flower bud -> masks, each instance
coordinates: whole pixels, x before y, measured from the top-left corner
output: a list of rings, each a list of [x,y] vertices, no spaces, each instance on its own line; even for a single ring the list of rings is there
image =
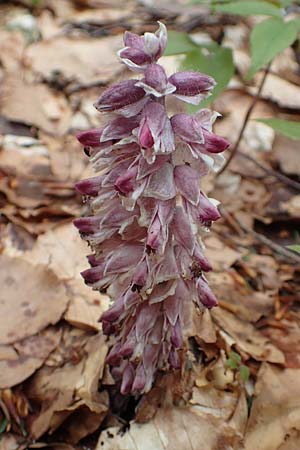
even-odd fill
[[[112,86],[103,92],[94,105],[98,111],[102,112],[105,111],[112,111],[117,110],[126,106],[137,102],[142,99],[145,95],[145,91],[141,88],[135,85],[138,80],[126,80]]]
[[[207,75],[198,72],[186,71],[178,72],[169,77],[169,81],[176,87],[175,95],[188,96],[186,97],[195,96],[201,94],[205,95],[211,91],[215,87],[216,83],[213,78]]]

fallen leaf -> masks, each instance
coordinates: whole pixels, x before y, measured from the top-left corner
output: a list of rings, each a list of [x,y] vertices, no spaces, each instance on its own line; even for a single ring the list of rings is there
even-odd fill
[[[23,255],[28,261],[33,261],[37,264],[43,264],[48,266],[66,286],[70,300],[69,306],[65,314],[64,318],[75,326],[99,330],[102,326],[98,321],[102,313],[108,306],[110,297],[93,290],[84,284],[80,272],[87,268],[88,264],[86,258],[88,248],[86,243],[81,239],[77,230],[71,222],[57,227],[38,237],[34,248]]]
[[[278,163],[281,170],[284,174],[291,175],[300,175],[300,169],[299,146],[299,142],[278,134],[275,138],[274,142],[272,155],[274,160]]]
[[[263,364],[260,369],[257,382],[255,388],[254,399],[251,410],[250,416],[245,435],[245,450],[252,450],[258,448],[261,450],[278,450],[295,430],[300,431],[300,369],[283,369],[267,364]]]
[[[30,336],[34,335],[45,328],[50,324],[54,324],[59,321],[67,307],[69,300],[65,287],[59,280],[53,271],[42,265],[34,265],[27,261],[17,258],[11,258],[5,255],[0,255],[0,263],[2,268],[0,278],[0,283],[2,287],[0,294],[1,313],[0,344],[6,344],[13,343]]]
[[[242,434],[242,430],[236,428],[236,423],[230,423],[201,410],[197,405],[184,408],[175,407],[167,409],[165,408],[159,409],[153,420],[146,424],[142,424],[132,423],[128,431],[124,433],[120,433],[118,428],[109,428],[101,433],[96,450],[146,450],[150,449],[163,450],[208,450],[226,448],[236,450],[240,449]],[[244,411],[246,411],[246,403],[244,399]]]
[[[0,345],[0,389],[3,389],[15,386],[28,378],[41,366],[49,355],[59,344],[61,334],[60,330],[51,327],[47,327],[44,331],[36,335],[28,337],[11,345]]]
[[[210,236],[204,239],[205,246],[206,248],[205,253],[207,257],[212,265],[215,271],[221,271],[225,270],[229,268],[239,259],[243,256],[243,254],[233,249],[228,246],[221,240],[215,235],[214,236]]]
[[[107,392],[98,392],[98,384],[102,377],[107,349],[104,336],[100,333],[94,336],[82,333],[78,337],[77,342],[71,339],[70,344],[65,350],[65,356],[61,355],[62,348],[58,348],[51,357],[53,363],[58,357],[56,365],[45,365],[38,370],[30,382],[26,391],[27,398],[34,401],[40,405],[40,411],[32,420],[30,424],[30,434],[36,440],[49,429],[50,434],[55,430],[77,409],[85,406],[92,412],[96,414],[101,422],[106,414],[108,402]],[[90,426],[87,420],[84,433],[83,426],[80,432],[81,437],[89,434]],[[68,339],[68,330],[66,330],[66,339]],[[66,359],[61,360],[61,356]]]
[[[282,364],[285,362],[284,354],[270,342],[270,340],[266,338],[250,323],[241,320],[231,313],[221,308],[217,308],[212,311],[212,317],[221,330],[220,333],[223,339],[227,342],[230,347],[234,344],[239,349],[258,361],[267,361]]]
[[[93,82],[101,83],[105,84],[124,69],[118,62],[115,52],[122,47],[122,36],[112,36],[99,39],[82,38],[78,39],[61,36],[47,40],[43,40],[33,44],[26,49],[25,58],[28,66],[35,72],[41,75],[46,79],[50,81],[53,76],[59,74],[63,76],[66,81],[71,82],[76,81],[83,85],[89,84]],[[47,58],[44,57],[47,53]]]
[[[47,85],[27,82],[19,75],[12,73],[6,76],[2,83],[2,95],[0,108],[0,112],[7,118],[12,121],[21,122],[29,125],[33,125],[51,134],[61,135],[65,133],[68,129],[71,117],[71,109],[65,97],[62,93],[52,91]]]

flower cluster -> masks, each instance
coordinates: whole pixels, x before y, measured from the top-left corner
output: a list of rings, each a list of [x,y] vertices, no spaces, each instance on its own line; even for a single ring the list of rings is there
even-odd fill
[[[139,78],[123,81],[105,90],[94,105],[100,112],[109,112],[111,119],[104,127],[80,133],[78,137],[99,175],[76,184],[77,190],[88,199],[90,215],[76,219],[75,225],[94,252],[87,258],[91,267],[81,273],[87,285],[111,295],[113,304],[101,317],[104,333],[115,338],[107,359],[116,380],[120,381],[122,393],[141,393],[150,390],[157,369],[180,368],[180,355],[178,351],[183,346],[183,331],[188,311],[194,302],[199,308],[216,306],[217,302],[203,274],[212,269],[204,255],[200,232],[220,217],[216,204],[200,190],[201,177],[222,162],[221,154],[229,145],[226,140],[212,133],[212,127],[216,114],[204,108],[194,115],[178,114],[168,117],[165,105],[166,95],[172,95],[181,100],[197,104],[209,95],[216,83],[210,76],[193,72],[178,72],[167,78],[164,68],[156,62],[165,50],[168,34],[161,22],[156,33],[147,33],[142,37],[126,31],[124,38],[125,48],[118,52],[122,62],[139,74]]]

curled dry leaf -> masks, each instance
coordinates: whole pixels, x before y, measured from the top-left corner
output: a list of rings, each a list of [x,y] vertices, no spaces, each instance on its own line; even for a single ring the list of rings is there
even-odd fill
[[[202,450],[226,448],[236,450],[240,449],[241,441],[244,425],[238,422],[233,412],[232,419],[226,420],[222,417],[215,416],[209,412],[201,410],[197,404],[186,408],[177,408],[175,407],[168,409],[163,408],[158,411],[153,420],[146,424],[142,424],[132,423],[128,431],[124,434],[119,433],[117,428],[111,428],[101,433],[96,450],[144,450],[148,449],[165,450]],[[238,401],[235,405],[239,409],[239,413],[243,423],[246,419],[247,409],[245,398],[241,402],[241,406]]]
[[[44,84],[28,83],[18,75],[14,74],[9,74],[3,79],[1,91],[2,95],[0,108],[0,112],[8,119],[12,121],[24,123],[28,125],[33,125],[51,134],[61,135],[65,133],[68,129],[71,117],[71,109],[67,101],[62,93],[52,91],[48,86]]]
[[[49,355],[58,345],[60,340],[61,332],[60,330],[53,327],[49,327],[37,335],[28,337],[11,345],[0,345],[0,389],[8,388],[16,385],[27,379],[30,376],[41,366]]]
[[[233,314],[221,308],[215,309],[212,313],[212,317],[220,329],[221,336],[230,347],[234,344],[241,351],[246,353],[251,357],[259,361],[267,361],[280,364],[284,364],[285,360],[284,354],[270,342],[270,340],[265,337],[250,323],[241,320]]]
[[[283,369],[267,364],[263,364],[260,369],[257,382],[255,388],[254,400],[252,405],[251,412],[245,435],[245,450],[252,450],[258,448],[261,450],[281,450],[289,447],[285,447],[284,444],[296,431],[300,431],[300,369]]]
[[[33,419],[29,426],[30,435],[36,440],[49,429],[50,434],[56,429],[75,411],[79,408],[84,408],[88,419],[82,423],[76,434],[76,441],[98,428],[106,413],[108,404],[108,397],[106,392],[98,392],[98,384],[102,377],[107,349],[104,336],[100,332],[96,335],[89,335],[82,332],[77,336],[77,340],[72,339],[72,334],[66,329],[66,337],[70,345],[65,348],[65,354],[61,356],[61,348],[57,349],[51,356],[52,365],[44,365],[34,376],[28,386],[26,394],[29,401],[34,399],[35,403],[40,405],[40,411]],[[62,430],[68,434],[68,423]],[[55,366],[55,357],[58,362]],[[92,423],[88,422],[90,417]],[[73,426],[71,421],[69,427]]]
[[[0,255],[0,262],[1,267],[0,278],[0,284],[2,288],[0,292],[1,315],[0,319],[1,323],[0,330],[0,344],[6,344],[13,343],[30,336],[34,335],[48,326],[48,325],[57,323],[61,318],[67,307],[69,299],[65,288],[54,273],[45,266],[41,265],[34,265],[20,258],[11,258],[5,255]]]

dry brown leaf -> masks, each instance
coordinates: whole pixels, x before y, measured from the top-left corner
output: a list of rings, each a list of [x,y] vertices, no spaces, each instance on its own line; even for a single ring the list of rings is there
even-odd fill
[[[108,296],[93,290],[85,285],[80,272],[88,267],[86,256],[88,249],[87,245],[80,237],[78,232],[71,222],[54,228],[43,235],[39,236],[33,249],[24,254],[24,258],[37,264],[45,264],[53,270],[60,280],[65,282],[69,296],[71,300],[68,309],[65,314],[65,319],[75,326],[99,330],[102,326],[98,321],[102,313],[108,306],[109,300]]]
[[[8,388],[16,385],[27,379],[30,376],[41,366],[49,355],[59,344],[61,334],[60,330],[50,327],[49,327],[37,335],[31,336],[12,345],[0,345],[0,389]]]
[[[132,423],[128,431],[123,434],[119,432],[118,428],[110,428],[101,433],[96,450],[184,450],[212,450],[224,448],[225,449],[240,450],[242,434],[242,428],[236,428],[237,422],[227,422],[206,412],[202,412],[199,406],[195,405],[187,408],[183,408],[159,409],[153,420],[146,424],[142,424]]]
[[[94,336],[85,335],[81,333],[78,337],[77,346],[71,345],[65,355],[65,361],[59,363],[61,357],[60,353],[62,349],[60,347],[51,357],[52,361],[57,357],[58,365],[54,366],[45,365],[36,373],[30,383],[26,394],[29,400],[33,399],[41,405],[41,409],[39,413],[32,421],[30,425],[30,433],[33,438],[38,438],[49,429],[50,433],[56,429],[75,411],[79,408],[85,406],[92,412],[99,416],[100,421],[102,421],[107,410],[107,406],[108,398],[106,392],[98,392],[98,383],[102,377],[107,348],[104,337],[101,332]],[[82,437],[89,433],[89,424],[87,421],[84,433],[82,428],[79,435]]]
[[[264,450],[278,450],[284,448],[283,444],[295,430],[300,431],[300,369],[285,369],[283,370],[268,364],[263,364],[259,372],[257,382],[255,388],[255,395],[245,436],[245,450],[251,450],[255,449]]]
[[[122,66],[118,62],[116,55],[116,51],[122,47],[122,36],[112,36],[100,39],[92,39],[86,38],[74,39],[67,37],[60,36],[49,40],[44,40],[33,44],[27,48],[25,55],[28,67],[48,80],[59,74],[67,81],[72,82],[76,81],[83,85],[88,84],[93,82],[106,83],[123,70]],[[47,53],[47,58],[44,57]]]
[[[221,240],[215,235],[214,236],[210,236],[204,239],[206,249],[205,253],[213,267],[215,271],[222,271],[229,268],[239,259],[243,256],[243,253],[234,250],[228,246]]]
[[[231,272],[210,273],[207,277],[211,287],[223,308],[227,307],[227,309],[243,320],[254,323],[262,316],[268,316],[273,309],[274,303],[274,293],[272,292],[253,291],[250,286],[244,278],[238,275],[236,271],[229,271]],[[256,277],[255,281],[259,281]]]
[[[279,105],[280,107],[294,109],[300,109],[300,93],[299,86],[294,84],[291,82],[283,79],[276,75],[269,73],[260,95],[263,99],[271,100]],[[256,75],[254,80],[256,87],[247,89],[252,93],[256,93],[254,92],[257,91],[257,86],[259,86],[264,73],[260,73]]]
[[[52,91],[47,85],[27,82],[18,75],[14,73],[6,76],[3,81],[1,91],[2,94],[0,108],[1,113],[8,119],[14,121],[36,126],[51,134],[60,135],[64,134],[68,129],[71,117],[71,109],[67,101],[62,93]],[[44,60],[49,60],[49,57]]]
[[[0,255],[1,270],[0,275],[0,284],[2,287],[0,294],[1,313],[0,340],[0,344],[7,344],[15,342],[37,333],[50,324],[54,324],[59,321],[67,307],[69,300],[65,287],[59,280],[52,270],[42,265],[34,265],[27,261],[17,258],[11,258],[5,255]]]
[[[278,134],[275,138],[272,155],[276,162],[278,162],[282,172],[288,175],[300,175],[300,169],[299,146],[299,142]]]
[[[52,176],[49,158],[49,153],[46,146],[42,145],[40,141],[31,137],[25,136],[6,135],[0,137],[1,152],[0,155],[0,163],[1,169],[10,174],[15,174],[37,180],[51,179]]]
[[[215,132],[228,138],[231,142],[235,142],[237,138],[246,114],[253,100],[253,97],[238,90],[232,89],[228,89],[217,98],[214,105],[215,109],[225,116],[222,120],[216,121],[215,128]],[[271,150],[274,137],[274,131],[269,127],[264,124],[257,122],[253,120],[249,120],[242,139],[239,148],[251,151],[263,150],[267,151]],[[268,118],[274,116],[273,108],[266,101],[258,101],[255,106],[251,115],[251,119],[256,118]]]
[[[26,439],[23,437],[10,433],[6,433],[3,435],[1,435],[1,442],[0,440],[1,446],[1,450],[24,450],[28,448],[27,446]]]
[[[214,320],[220,328],[220,333],[222,337],[229,346],[230,347],[234,344],[239,350],[247,354],[258,361],[267,361],[282,364],[285,362],[284,354],[270,342],[270,340],[266,338],[250,323],[241,320],[233,314],[221,308],[217,308],[212,311],[212,316]]]
[[[280,323],[281,327],[279,328],[273,327],[269,327],[264,330],[264,335],[270,339],[284,354],[286,359],[286,364],[284,365],[288,368],[300,368],[300,329],[299,320],[293,320],[281,319]]]
[[[291,217],[295,217],[300,218],[300,195],[295,195],[297,196],[294,196],[287,202],[282,203],[282,206],[283,210],[287,212]]]

